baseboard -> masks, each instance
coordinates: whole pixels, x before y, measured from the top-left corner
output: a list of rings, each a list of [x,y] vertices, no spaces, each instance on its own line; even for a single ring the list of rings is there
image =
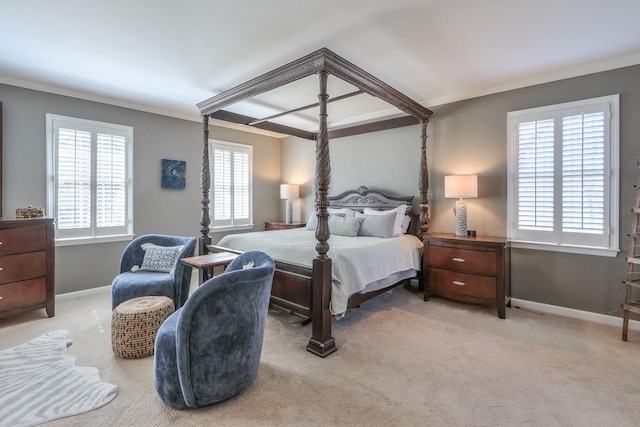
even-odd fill
[[[511,298],[511,306],[538,312],[564,316],[577,319],[590,321],[611,326],[622,327],[622,318],[618,317],[569,308],[514,298]],[[110,288],[110,285],[109,285],[57,295],[55,297],[61,300],[82,297],[80,296],[89,295],[100,292],[105,292],[105,288]],[[631,330],[640,331],[640,321],[634,320],[629,320],[629,327]]]
[[[622,318],[620,317],[613,316],[590,312],[569,308],[530,301],[513,298],[511,298],[511,303],[512,307],[520,308],[545,313],[559,315],[613,326],[622,327]],[[629,320],[629,329],[640,331],[640,321],[634,320]]]
[[[105,288],[111,288],[111,285],[105,285],[105,286],[75,291],[70,292],[56,295],[56,299],[63,300],[76,298],[101,292],[105,292]]]

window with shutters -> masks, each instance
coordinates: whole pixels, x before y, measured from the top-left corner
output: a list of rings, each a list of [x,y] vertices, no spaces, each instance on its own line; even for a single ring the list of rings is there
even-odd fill
[[[615,256],[618,250],[618,200],[619,168],[618,115],[619,95],[598,98],[508,113],[508,147],[509,169],[508,192],[508,234],[514,246],[521,247],[600,255]]]
[[[253,147],[249,145],[211,140],[210,145],[210,154],[212,175],[211,190],[212,209],[211,216],[213,229],[230,228],[237,229],[253,227],[252,200],[253,183],[252,178],[252,155]]]
[[[124,126],[50,114],[46,114],[47,142],[47,206],[49,214],[55,218],[57,245],[88,243],[98,241],[121,240],[130,239],[133,233],[132,174],[133,127]]]

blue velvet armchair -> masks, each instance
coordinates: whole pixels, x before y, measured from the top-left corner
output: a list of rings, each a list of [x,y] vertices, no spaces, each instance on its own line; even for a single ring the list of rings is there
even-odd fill
[[[112,310],[121,303],[130,299],[143,296],[167,296],[173,300],[176,309],[184,304],[189,294],[192,267],[181,263],[181,258],[193,256],[197,241],[196,237],[184,237],[154,234],[139,236],[129,243],[123,251],[120,264],[120,274],[113,279],[112,286]],[[160,247],[157,252],[161,252],[172,247],[182,246],[182,249],[174,251],[171,255],[169,271],[152,271],[141,269],[145,260],[145,244],[152,244]]]
[[[155,387],[162,400],[169,406],[176,409],[195,408],[211,405],[234,397],[250,386],[256,377],[261,355],[265,325],[274,271],[274,262],[267,254],[257,251],[251,251],[242,254],[231,263],[223,273],[208,280],[192,293],[184,306],[167,318],[158,331],[155,342],[154,365]]]

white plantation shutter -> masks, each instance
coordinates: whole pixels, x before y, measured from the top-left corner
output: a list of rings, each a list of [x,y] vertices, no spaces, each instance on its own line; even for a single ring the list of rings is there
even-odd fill
[[[91,223],[91,165],[92,161],[91,154],[91,137],[90,132],[81,131],[65,128],[59,128],[56,133],[58,141],[57,184],[57,210],[56,221],[58,229],[80,229],[89,230]]]
[[[213,153],[213,198],[213,226],[232,226],[231,207],[232,198],[231,185],[231,161],[232,151],[224,148],[214,148]]]
[[[520,229],[525,230],[553,231],[554,203],[554,120],[539,120],[529,122],[519,123],[518,130],[518,204],[518,223]]]
[[[211,141],[212,175],[212,228],[223,227],[247,226],[252,224],[252,146],[219,141]]]
[[[511,238],[517,241],[534,242],[575,247],[579,246],[617,250],[617,211],[618,161],[617,113],[612,126],[612,111],[617,111],[618,95],[602,98],[509,113],[509,125],[512,130],[509,135],[510,166],[509,199],[509,233]]]
[[[97,139],[96,182],[96,224],[97,228],[118,227],[124,227],[127,221],[126,208],[126,140],[123,136],[98,133]]]
[[[242,152],[236,151],[234,154],[234,220],[239,222],[248,223],[250,215],[249,209],[250,185],[249,179],[250,175],[249,164],[249,156],[248,152]]]
[[[107,236],[132,234],[131,177],[131,160],[133,128],[47,114],[48,190],[48,211],[56,218],[56,239],[92,238]]]
[[[606,115],[604,110],[596,113],[575,115],[561,118],[563,122],[562,151],[562,230],[566,232],[598,234],[603,234],[605,230],[605,204],[606,200],[605,187],[605,146],[606,142],[605,129],[605,123]]]

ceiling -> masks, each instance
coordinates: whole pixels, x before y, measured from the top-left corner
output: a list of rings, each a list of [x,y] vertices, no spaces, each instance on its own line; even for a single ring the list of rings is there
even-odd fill
[[[640,63],[640,0],[396,0],[325,0],[318,2],[299,0],[246,1],[168,0],[73,0],[49,1],[1,0],[0,15],[0,82],[193,120],[201,120],[196,104],[225,90],[324,47],[332,51],[428,107],[444,103],[535,84]],[[317,102],[318,79],[309,77],[281,89],[226,109],[257,118]],[[385,103],[365,94],[329,105],[329,125],[334,127],[393,115],[398,112]],[[311,109],[275,120],[283,124],[316,131],[318,110]],[[330,77],[328,94],[335,97],[356,89]]]

